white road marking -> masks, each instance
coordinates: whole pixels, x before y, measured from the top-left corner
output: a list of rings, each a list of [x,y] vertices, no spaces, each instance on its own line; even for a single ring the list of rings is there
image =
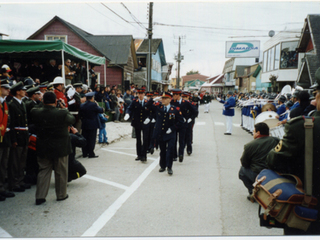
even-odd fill
[[[214,122],[215,125],[219,126],[223,126],[226,125],[222,122]]]
[[[240,124],[233,124],[234,127],[240,127]]]
[[[138,155],[134,154],[126,153],[113,150],[108,149],[104,149],[102,148],[101,150],[107,151],[111,152],[125,155],[130,156],[136,157]],[[147,157],[147,160],[154,160],[154,161],[158,160],[158,159]]]
[[[86,230],[82,236],[83,237],[93,237],[97,235],[97,234],[107,223],[116,213],[126,201],[139,187],[148,176],[158,164],[158,161],[154,161],[138,178],[109,208],[105,210],[105,212],[94,222],[90,228]]]
[[[206,125],[206,122],[196,122],[195,125]]]
[[[103,179],[88,175],[85,175],[82,177],[92,180],[102,183],[103,183],[116,187],[126,190],[130,187],[121,184],[110,181]]]
[[[12,236],[10,234],[0,227],[0,238],[11,238]]]

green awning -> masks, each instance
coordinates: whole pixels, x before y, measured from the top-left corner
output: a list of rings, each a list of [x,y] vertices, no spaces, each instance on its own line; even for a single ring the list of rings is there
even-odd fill
[[[254,72],[253,75],[254,79],[255,78],[257,77],[259,73],[262,68],[261,69],[260,63]]]
[[[37,54],[30,54],[33,53],[60,53],[61,55],[61,50],[68,54],[74,57],[97,65],[101,65],[105,64],[105,58],[90,54],[70,45],[67,44],[59,40],[50,41],[32,40],[0,40],[0,55],[10,55],[12,54],[17,57],[25,56],[29,55],[30,56],[36,57]],[[46,57],[49,58],[49,56]]]

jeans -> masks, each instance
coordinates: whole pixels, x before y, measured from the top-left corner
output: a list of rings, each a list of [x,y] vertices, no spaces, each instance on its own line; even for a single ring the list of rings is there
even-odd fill
[[[242,165],[239,171],[239,179],[242,180],[245,186],[248,190],[249,194],[252,194],[253,188],[252,184],[255,182],[255,179],[258,174],[258,173],[253,172],[250,168],[244,168]]]
[[[107,133],[105,128],[100,128],[99,131],[99,143],[106,143],[107,141]]]
[[[110,105],[108,101],[105,101],[106,110],[111,110],[110,107]]]

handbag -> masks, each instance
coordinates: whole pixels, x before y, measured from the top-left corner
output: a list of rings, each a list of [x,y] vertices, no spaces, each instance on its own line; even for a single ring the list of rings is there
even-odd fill
[[[286,226],[306,231],[312,222],[317,220],[318,211],[314,208],[317,204],[317,199],[312,194],[312,177],[313,155],[313,118],[305,117],[305,125],[304,123],[306,134],[305,141],[305,186],[303,190],[302,186],[302,182],[297,176],[289,174],[281,174],[268,169],[264,169],[257,175],[251,199],[252,202],[254,198],[265,211],[262,217],[266,221],[268,221],[268,227],[275,225],[274,220],[281,224],[281,227]]]

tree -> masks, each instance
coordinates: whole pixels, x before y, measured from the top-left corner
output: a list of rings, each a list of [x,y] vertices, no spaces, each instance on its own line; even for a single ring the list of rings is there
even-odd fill
[[[197,69],[196,71],[192,70],[186,73],[186,75],[200,74],[199,73],[199,72]]]

